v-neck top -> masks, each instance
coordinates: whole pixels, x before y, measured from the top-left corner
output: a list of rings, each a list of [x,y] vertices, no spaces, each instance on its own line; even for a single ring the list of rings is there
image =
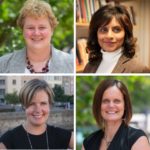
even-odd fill
[[[114,137],[107,150],[131,150],[131,148],[133,145],[137,140],[139,138],[142,136],[146,136],[146,135],[142,130],[138,129],[128,126],[127,126],[123,123],[122,123],[119,128]],[[83,142],[83,143],[85,150],[99,150],[99,148],[101,144],[101,142],[104,136],[104,134],[103,130],[99,130],[95,132],[88,136]]]

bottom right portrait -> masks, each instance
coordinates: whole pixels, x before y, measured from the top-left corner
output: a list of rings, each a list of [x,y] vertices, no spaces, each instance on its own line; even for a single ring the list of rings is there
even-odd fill
[[[76,128],[76,132],[77,150],[133,150],[139,150],[143,149],[146,150],[150,150],[150,143],[149,145],[150,134],[150,76],[77,76],[76,79]]]

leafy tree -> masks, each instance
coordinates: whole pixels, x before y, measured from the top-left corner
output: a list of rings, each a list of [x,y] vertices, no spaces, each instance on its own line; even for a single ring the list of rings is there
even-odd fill
[[[16,91],[12,93],[8,93],[5,95],[5,99],[7,103],[11,104],[15,104],[19,103],[19,98]]]
[[[16,21],[19,14],[19,11],[23,5],[23,3],[27,0],[0,0],[0,28],[1,26],[0,35],[0,56],[13,51],[16,50],[20,49],[24,47],[24,42],[22,34],[22,32],[16,25]],[[44,0],[50,3],[54,12],[55,16],[58,18],[59,24],[58,26],[57,26],[52,39],[52,42],[55,47],[59,49],[62,49],[68,46],[71,47],[73,46],[73,0],[65,0],[61,1],[51,0]]]
[[[73,94],[72,96],[66,95],[65,96],[64,89],[64,88],[59,85],[55,85],[54,89],[53,87],[54,95],[54,101],[57,102],[73,102]]]

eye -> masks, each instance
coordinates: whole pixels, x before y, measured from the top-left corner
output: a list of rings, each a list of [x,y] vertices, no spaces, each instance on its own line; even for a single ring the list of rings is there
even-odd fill
[[[107,99],[103,99],[102,102],[104,104],[108,104],[109,102],[109,100]]]
[[[41,102],[41,106],[42,104],[43,106],[49,104],[46,102]]]
[[[38,28],[41,30],[42,30],[46,28],[47,27],[42,26]]]
[[[113,30],[115,33],[119,33],[122,29],[119,27],[114,27]]]
[[[114,103],[117,104],[121,103],[121,100],[120,99],[116,99],[115,98]]]
[[[27,27],[27,29],[32,30],[35,28],[33,27]]]
[[[103,33],[109,32],[108,31],[107,27],[101,27],[98,29],[98,32]]]

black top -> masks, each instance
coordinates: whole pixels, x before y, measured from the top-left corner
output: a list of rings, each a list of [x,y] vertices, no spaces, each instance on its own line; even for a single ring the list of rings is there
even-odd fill
[[[0,138],[0,142],[1,142],[5,145],[7,149],[31,149],[31,147],[27,136],[27,132],[25,130],[22,125],[19,126],[13,129],[8,131],[3,135]],[[71,136],[71,132],[67,130],[56,127],[55,127],[48,125],[47,126],[47,130],[48,138],[49,148],[52,149],[67,149],[69,145],[69,143]],[[33,135],[28,133],[33,149],[47,149],[46,135],[46,131],[40,135]]]
[[[142,136],[146,136],[144,132],[142,130],[133,128],[134,127],[127,126],[123,123],[122,123],[114,137],[107,150],[131,150],[132,145],[136,142],[138,138]],[[85,150],[99,150],[99,148],[101,143],[102,137],[103,139],[104,134],[103,130],[99,130],[95,132],[90,135],[85,139],[83,143]]]

